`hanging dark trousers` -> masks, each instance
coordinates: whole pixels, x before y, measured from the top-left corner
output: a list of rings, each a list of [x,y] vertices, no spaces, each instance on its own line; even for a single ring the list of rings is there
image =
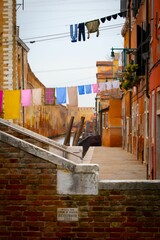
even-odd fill
[[[85,27],[84,23],[80,23],[78,26],[79,31],[78,40],[79,41],[81,41],[81,35],[83,39],[84,42],[85,40]]]

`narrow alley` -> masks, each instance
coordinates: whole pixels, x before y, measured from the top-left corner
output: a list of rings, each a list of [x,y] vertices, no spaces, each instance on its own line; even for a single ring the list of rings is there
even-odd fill
[[[102,180],[146,180],[147,177],[146,172],[146,164],[142,164],[140,160],[139,162],[134,155],[119,147],[90,147],[85,157],[84,158],[84,163],[89,163],[98,164],[100,169],[99,175],[99,179]]]

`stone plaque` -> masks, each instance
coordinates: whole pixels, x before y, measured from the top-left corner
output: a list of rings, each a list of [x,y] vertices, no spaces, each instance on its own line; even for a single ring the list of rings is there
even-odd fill
[[[57,220],[60,221],[78,221],[78,208],[57,208]]]

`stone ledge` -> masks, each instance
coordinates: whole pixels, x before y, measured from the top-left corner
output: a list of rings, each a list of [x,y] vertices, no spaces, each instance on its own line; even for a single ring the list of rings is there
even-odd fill
[[[160,180],[103,180],[99,182],[99,190],[160,190]]]
[[[58,170],[57,173],[57,191],[59,194],[63,194],[80,195],[98,195],[98,172],[87,172],[89,173],[83,172],[71,172],[62,170]]]

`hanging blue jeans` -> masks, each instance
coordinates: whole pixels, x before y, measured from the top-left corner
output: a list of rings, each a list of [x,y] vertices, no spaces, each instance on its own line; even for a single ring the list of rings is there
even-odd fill
[[[77,42],[77,24],[73,25],[75,26],[71,25],[70,26],[70,30],[71,42]]]

